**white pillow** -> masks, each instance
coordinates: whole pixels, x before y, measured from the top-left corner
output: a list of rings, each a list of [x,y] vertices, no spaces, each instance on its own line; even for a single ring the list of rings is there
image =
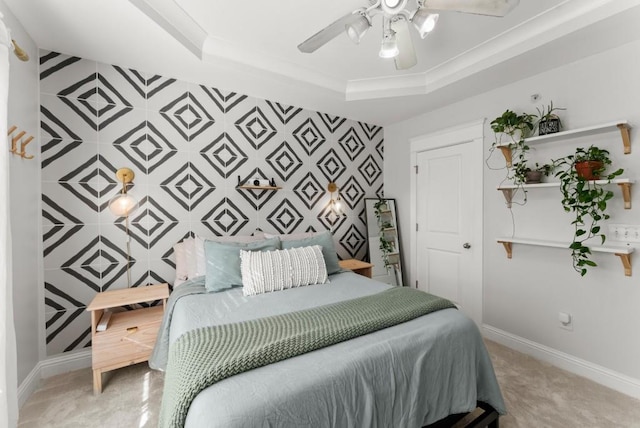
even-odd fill
[[[194,238],[188,238],[183,241],[184,246],[184,250],[187,267],[187,275],[189,279],[195,278],[197,276],[197,262],[196,247],[196,243]]]
[[[270,251],[248,251],[240,250],[242,282],[243,286],[243,294],[247,296],[276,291],[307,285],[327,283],[328,277],[325,262],[320,244],[312,246]]]
[[[185,248],[185,244],[181,242],[176,244],[173,248],[175,256],[176,266],[176,278],[174,282],[174,288],[180,285],[188,279],[188,273],[186,256],[184,246]]]

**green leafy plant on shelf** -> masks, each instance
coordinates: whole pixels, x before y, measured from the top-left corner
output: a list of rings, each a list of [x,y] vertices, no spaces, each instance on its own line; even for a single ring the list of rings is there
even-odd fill
[[[496,138],[494,145],[504,144],[515,145],[511,149],[518,148],[523,144],[526,137],[528,137],[534,128],[535,115],[524,113],[518,114],[511,110],[507,109],[502,115],[494,119],[490,124]]]
[[[573,214],[574,236],[570,246],[574,269],[583,276],[587,273],[587,268],[598,266],[595,262],[590,259],[591,252],[586,243],[589,239],[599,237],[602,245],[606,241],[606,235],[601,230],[600,222],[609,219],[607,202],[614,197],[614,192],[603,187],[624,172],[622,168],[605,175],[605,171],[612,163],[608,151],[591,145],[588,149],[577,148],[574,154],[554,161],[558,170],[554,175],[560,179],[560,189],[563,195],[562,204],[565,211]],[[605,181],[599,183],[596,179]]]
[[[536,162],[533,167],[529,166],[526,162],[520,162],[514,164],[512,169],[513,175],[512,181],[517,185],[522,184],[540,183],[542,176],[550,176],[553,172],[555,168],[555,164],[553,163],[540,165],[540,164]]]
[[[560,132],[563,126],[560,117],[555,113],[559,111],[566,110],[566,108],[554,107],[552,100],[548,106],[542,106],[542,108],[537,108],[538,114],[538,119],[535,125],[540,136]]]
[[[389,261],[389,255],[396,251],[393,245],[393,241],[387,239],[385,235],[385,230],[394,226],[391,223],[383,218],[386,214],[390,212],[389,209],[388,201],[384,199],[380,199],[374,203],[374,211],[379,229],[379,248],[382,254],[382,258],[384,265],[387,270],[394,264]]]
[[[526,181],[526,176],[527,154],[529,147],[526,143],[525,139],[529,136],[534,129],[535,125],[534,123],[536,116],[526,113],[518,114],[511,110],[507,109],[502,115],[495,118],[490,124],[495,136],[494,142],[492,144],[489,157],[498,146],[507,146],[510,153],[511,153],[512,165],[507,164],[507,171],[505,179],[510,181],[520,189],[523,190],[524,198],[523,204],[526,203],[527,192],[522,186]]]

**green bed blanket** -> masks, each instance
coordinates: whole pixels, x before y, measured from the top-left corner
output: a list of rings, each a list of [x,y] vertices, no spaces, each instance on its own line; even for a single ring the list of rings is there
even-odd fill
[[[183,427],[190,403],[200,391],[217,382],[234,375],[341,342],[411,320],[434,311],[456,307],[450,301],[414,289],[398,287],[372,295],[301,311],[237,323],[200,328],[186,333],[171,345],[166,373],[159,427]]]

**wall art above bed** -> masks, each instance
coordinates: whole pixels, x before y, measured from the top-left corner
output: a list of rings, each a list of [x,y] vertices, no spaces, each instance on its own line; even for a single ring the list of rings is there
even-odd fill
[[[331,230],[340,258],[364,258],[368,250],[364,217],[364,197],[382,197],[383,131],[380,127],[184,81],[41,50],[40,65],[43,241],[47,356],[90,346],[89,313],[84,309],[98,291],[126,287],[126,239],[123,220],[115,218],[105,207],[120,187],[114,172],[123,166],[133,169],[136,179],[130,191],[139,201],[138,209],[130,216],[132,284],[140,285],[175,281],[174,244],[193,233],[206,237],[250,234],[257,228],[273,233]],[[242,182],[251,179],[274,179],[283,190],[237,190],[238,176]],[[328,182],[338,183],[344,213],[337,217],[329,206]]]

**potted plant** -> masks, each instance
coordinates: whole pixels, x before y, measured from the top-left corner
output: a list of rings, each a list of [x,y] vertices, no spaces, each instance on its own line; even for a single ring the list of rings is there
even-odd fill
[[[562,123],[559,117],[554,112],[562,110],[566,110],[566,108],[553,107],[553,101],[546,107],[542,106],[542,109],[537,108],[538,114],[538,120],[537,125],[538,131],[538,135],[545,135],[559,132],[562,128]]]
[[[575,153],[553,162],[559,170],[555,175],[560,179],[560,188],[563,197],[562,204],[565,211],[573,214],[574,236],[569,248],[572,250],[573,268],[584,277],[588,267],[596,267],[596,263],[589,259],[591,252],[585,242],[591,238],[600,237],[601,243],[605,243],[606,235],[601,232],[600,221],[608,219],[607,203],[614,195],[613,191],[607,190],[602,186],[623,173],[623,169],[619,169],[611,173],[605,175],[604,172],[607,166],[611,165],[608,151],[592,145],[589,149],[577,148]],[[599,166],[595,167],[590,176],[584,176],[578,172],[578,163],[597,161]],[[599,184],[595,179],[603,177],[606,183]]]
[[[496,118],[490,123],[492,129],[496,135],[496,143],[500,145],[503,135],[508,135],[514,144],[523,141],[534,128],[534,122],[535,116],[526,113],[518,114],[511,110],[507,109],[502,115]]]
[[[588,149],[577,148],[574,159],[573,158],[574,165],[577,175],[585,180],[598,180],[607,166],[611,164],[608,151],[591,145]]]
[[[550,176],[556,166],[553,164],[541,164],[535,163],[534,167],[529,167],[526,162],[515,163],[513,167],[513,178],[514,184],[529,184],[540,183],[542,180],[542,176]]]

